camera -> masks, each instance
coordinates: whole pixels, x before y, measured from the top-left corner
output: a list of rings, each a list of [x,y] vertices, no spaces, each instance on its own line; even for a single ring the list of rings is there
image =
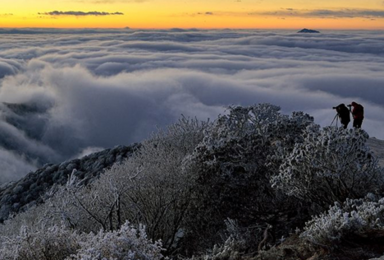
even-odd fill
[[[332,107],[332,109],[338,109],[336,107]]]
[[[353,105],[349,104],[346,106],[350,108],[350,107]]]

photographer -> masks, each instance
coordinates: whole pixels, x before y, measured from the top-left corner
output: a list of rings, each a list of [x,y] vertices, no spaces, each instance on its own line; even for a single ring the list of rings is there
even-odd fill
[[[336,109],[337,113],[337,115],[340,119],[341,124],[345,127],[343,128],[346,129],[350,121],[350,110],[344,105],[346,104],[341,104],[336,107],[333,107],[333,109]]]
[[[353,123],[353,127],[357,128],[361,128],[362,122],[364,118],[364,107],[361,105],[355,102],[352,102],[350,106],[349,104],[348,106],[351,110],[351,105],[353,108],[351,111],[352,114],[354,119]]]

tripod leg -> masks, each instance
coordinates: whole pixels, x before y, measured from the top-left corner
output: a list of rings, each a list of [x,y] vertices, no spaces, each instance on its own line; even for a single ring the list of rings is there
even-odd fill
[[[330,125],[331,127],[336,119],[337,117],[338,119],[338,114],[336,114],[333,120]],[[336,127],[337,125],[337,120],[336,122]]]

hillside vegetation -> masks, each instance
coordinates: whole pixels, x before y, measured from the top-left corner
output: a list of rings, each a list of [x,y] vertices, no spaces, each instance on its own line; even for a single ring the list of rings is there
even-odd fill
[[[131,155],[120,163],[114,165],[92,181],[81,179],[75,167],[64,185],[54,184],[40,201],[44,203],[33,206],[7,220],[0,226],[1,242],[0,259],[111,259],[212,259],[218,260],[257,259],[368,259],[381,256],[384,251],[384,224],[383,171],[374,155],[367,146],[368,134],[363,130],[332,127],[320,128],[309,115],[296,111],[290,116],[280,114],[279,107],[269,104],[260,104],[248,107],[229,107],[226,115],[219,116],[214,122],[201,122],[195,119],[181,118],[179,122],[145,140]]]

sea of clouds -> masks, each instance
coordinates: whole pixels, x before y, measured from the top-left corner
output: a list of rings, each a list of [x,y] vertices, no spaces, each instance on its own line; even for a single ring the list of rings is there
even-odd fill
[[[319,34],[300,34],[295,31],[236,30],[183,30],[179,29],[146,31],[140,30],[65,30],[43,29],[0,29],[0,182],[17,179],[44,163],[55,163],[75,157],[90,151],[138,142],[146,138],[159,127],[163,127],[177,121],[181,115],[213,120],[230,105],[248,105],[267,102],[280,106],[283,113],[289,114],[293,111],[303,111],[315,117],[315,121],[323,126],[330,125],[335,115],[332,107],[342,103],[349,104],[353,101],[363,104],[367,113],[362,127],[372,136],[384,140],[384,31],[324,31]]]

